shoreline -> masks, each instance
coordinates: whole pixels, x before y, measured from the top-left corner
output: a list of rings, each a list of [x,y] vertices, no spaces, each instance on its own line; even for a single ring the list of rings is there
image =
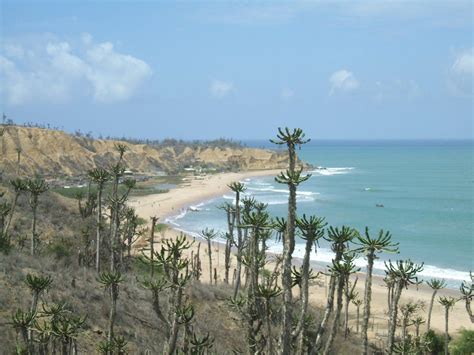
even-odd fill
[[[165,193],[130,198],[130,205],[135,208],[139,216],[149,221],[151,216],[159,216],[159,223],[165,223],[170,227],[160,237],[174,238],[181,233],[186,234],[183,230],[166,222],[166,219],[178,215],[184,208],[207,201],[230,191],[227,185],[232,182],[255,177],[276,175],[282,170],[258,170],[235,173],[221,173],[208,176],[203,179],[191,179],[189,185],[180,186]],[[386,289],[383,283],[383,276],[374,274],[372,292],[372,320],[374,324],[372,337],[376,338],[386,332],[387,307],[386,300]],[[411,301],[420,301],[424,303],[424,309],[419,314],[426,318],[426,310],[431,298],[431,290],[426,284],[422,284],[417,287],[413,285],[403,292],[400,305]],[[465,310],[463,302],[457,302],[450,314],[450,329],[457,330],[461,328],[474,329]],[[219,279],[222,283],[224,272],[224,244],[218,241],[213,241],[213,265],[217,270]],[[444,331],[444,310],[435,300],[431,322],[432,328],[440,332]],[[321,307],[325,306],[326,286],[315,286],[310,289],[310,300],[311,304]],[[358,281],[356,289],[360,298],[363,298],[365,283],[365,272],[357,272]],[[448,296],[459,297],[459,291],[452,289],[443,289],[438,292],[437,296]],[[208,282],[206,278],[208,265],[207,258],[202,258],[203,275],[201,280]],[[189,239],[197,241],[191,249],[195,251],[203,239],[187,234]],[[320,261],[312,261],[311,263],[315,271],[325,270]],[[301,258],[293,257],[294,264],[300,264]],[[269,251],[268,254],[270,261],[275,254]],[[231,270],[235,265],[235,258],[233,254]],[[272,268],[272,261],[268,267]],[[324,281],[328,278],[323,276]],[[204,242],[203,247],[207,249]]]
[[[220,173],[207,176],[202,179],[196,179],[194,176],[186,177],[190,179],[190,183],[186,185],[179,185],[175,188],[165,193],[131,197],[128,203],[131,206],[140,211],[140,217],[144,218],[148,221],[151,216],[155,216],[159,218],[159,223],[164,223],[166,219],[179,214],[179,211],[190,206],[219,196],[230,191],[227,185],[235,181],[240,181],[244,179],[257,177],[277,175],[282,170],[278,169],[270,170],[253,170],[240,172]]]

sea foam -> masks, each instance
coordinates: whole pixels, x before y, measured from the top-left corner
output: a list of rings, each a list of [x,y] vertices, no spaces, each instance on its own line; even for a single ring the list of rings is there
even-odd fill
[[[347,174],[351,172],[355,168],[351,167],[334,167],[332,168],[320,168],[310,171],[311,174],[316,175],[328,176],[337,175]]]
[[[456,285],[461,282],[470,280],[469,273],[462,271],[449,268],[442,268],[431,265],[424,265],[423,271],[418,274],[420,280],[427,280],[431,278],[440,278],[458,282],[456,283],[450,282],[451,285]],[[328,248],[318,248],[316,254],[314,250],[310,257],[311,261],[328,265],[330,265],[334,257],[334,253]],[[297,243],[294,250],[293,257],[302,259],[304,257],[305,249],[305,245],[301,243]],[[377,274],[382,275],[385,269],[385,265],[383,260],[376,260],[374,264],[374,270],[378,271]],[[283,245],[274,243],[269,246],[269,252],[277,254],[281,254],[283,250]],[[362,272],[365,272],[365,268],[368,262],[363,257],[359,257],[354,262],[357,267],[360,267]]]

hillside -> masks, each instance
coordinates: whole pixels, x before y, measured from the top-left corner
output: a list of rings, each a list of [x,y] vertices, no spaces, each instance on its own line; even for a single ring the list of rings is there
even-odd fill
[[[0,141],[0,166],[4,172],[16,172],[19,150],[21,163],[20,173],[30,176],[37,174],[54,177],[80,175],[89,169],[99,166],[108,166],[117,160],[118,154],[113,147],[119,141],[107,140],[98,140],[70,135],[63,131],[15,126],[5,126]],[[242,170],[277,169],[286,167],[286,155],[274,151],[251,148],[222,147],[200,146],[193,144],[186,146],[154,146],[143,144],[134,144],[126,142],[119,142],[127,146],[127,152],[124,157],[124,163],[130,170],[143,173],[154,173],[158,171],[177,172],[190,165],[198,165],[216,168],[220,170]]]
[[[94,231],[93,217],[82,218],[77,209],[77,202],[49,191],[41,196],[38,210],[39,218],[40,242],[36,256],[28,255],[28,236],[31,219],[31,212],[27,195],[23,194],[19,197],[11,233],[11,249],[4,250],[0,241],[0,304],[7,305],[0,308],[0,354],[13,354],[22,343],[22,336],[12,323],[14,315],[19,310],[27,311],[31,306],[32,294],[26,282],[27,274],[50,276],[52,281],[46,292],[41,294],[38,301],[39,326],[45,321],[44,309],[65,303],[67,315],[86,317],[85,322],[77,332],[74,343],[78,349],[66,351],[65,354],[96,354],[100,344],[106,342],[110,304],[109,294],[98,281],[98,276],[92,267],[81,262],[80,255],[87,252],[90,239],[85,237],[84,231]],[[123,282],[120,287],[114,331],[125,338],[127,354],[160,354],[166,339],[165,326],[154,312],[152,292],[143,287],[143,281],[147,279],[148,270],[135,257],[127,266]],[[209,285],[203,274],[200,280],[192,280],[186,288],[185,293],[186,300],[193,305],[194,315],[191,327],[193,333],[202,338],[208,333],[213,341],[212,348],[207,352],[187,352],[191,354],[225,354],[240,353],[246,349],[245,331],[230,303],[233,287],[220,282],[216,285]],[[334,349],[340,353],[355,353],[360,346],[360,341],[355,334],[346,339],[340,334]],[[49,339],[49,354],[60,347],[59,337],[51,335]],[[0,192],[6,192],[5,197],[12,198],[12,192],[8,184],[0,182]],[[169,291],[165,290],[159,295],[165,307],[169,307],[166,301]],[[321,310],[311,308],[311,312],[319,317]],[[183,343],[184,331],[180,331],[179,344]],[[162,245],[161,235],[156,242],[157,249]],[[39,341],[39,332],[36,325],[32,326]],[[35,347],[40,348],[40,342],[35,342]],[[203,254],[204,270],[206,266]],[[36,354],[41,352],[31,351]]]

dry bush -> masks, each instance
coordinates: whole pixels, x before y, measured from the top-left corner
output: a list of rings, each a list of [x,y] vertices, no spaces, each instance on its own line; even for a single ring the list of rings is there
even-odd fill
[[[66,301],[70,309],[80,315],[87,315],[86,330],[78,339],[79,351],[85,353],[92,353],[99,342],[105,339],[109,306],[108,296],[96,280],[96,273],[91,269],[79,267],[74,263],[43,256],[32,257],[23,253],[15,251],[8,255],[0,257],[0,304],[9,305],[0,309],[0,344],[6,344],[4,351],[13,352],[16,336],[15,332],[8,324],[12,314],[18,308],[26,309],[30,303],[31,295],[24,281],[27,273],[41,273],[53,276],[53,284],[40,301],[45,302],[53,302]],[[129,273],[120,289],[117,313],[116,332],[129,341],[128,350],[132,353],[142,352],[148,349],[154,353],[160,353],[165,338],[163,328],[153,312],[148,291],[142,288],[133,273]],[[203,335],[208,332],[216,338],[214,350],[220,353],[230,352],[233,347],[243,347],[243,334],[231,318],[225,298],[231,295],[231,291],[196,283],[188,290],[189,296],[195,306],[196,312],[194,326],[197,333]]]

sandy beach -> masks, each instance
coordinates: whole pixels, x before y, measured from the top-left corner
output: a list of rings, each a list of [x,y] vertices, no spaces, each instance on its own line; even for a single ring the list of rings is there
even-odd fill
[[[139,216],[147,220],[152,216],[159,217],[159,222],[164,222],[167,217],[178,214],[180,210],[198,203],[229,192],[228,184],[234,181],[238,181],[251,177],[276,175],[280,170],[264,170],[235,173],[225,173],[213,175],[199,179],[190,179],[184,184],[166,193],[131,198],[129,205],[135,208]],[[374,277],[372,298],[371,337],[377,339],[386,336],[387,318],[387,293],[381,277]],[[411,301],[422,301],[426,307],[418,313],[426,319],[426,311],[429,305],[431,296],[431,289],[424,284],[417,287],[411,287],[403,292],[400,305]],[[460,301],[454,307],[450,313],[450,325],[451,333],[461,328],[474,329],[465,309],[464,302]],[[319,285],[313,285],[310,289],[310,301],[313,305],[324,306],[326,301],[326,277],[321,275]],[[217,268],[218,278],[222,283],[224,273],[224,255],[223,246],[218,243],[213,243],[213,267]],[[436,300],[433,309],[431,327],[440,332],[444,332],[444,310]],[[357,275],[359,280],[356,289],[359,293],[359,297],[363,299],[365,276],[362,272]],[[163,238],[173,238],[180,233],[170,228],[164,234],[155,236],[158,242]],[[202,282],[208,282],[208,267],[207,257],[201,257],[203,271]],[[459,291],[446,289],[438,292],[438,296],[442,295],[459,296]],[[355,306],[350,305],[350,316],[352,327],[355,328]],[[235,257],[232,261],[231,270],[236,266]],[[419,331],[424,331],[427,325],[423,324]],[[207,247],[203,244],[201,250],[206,252]],[[195,249],[200,241],[196,240]],[[144,243],[138,243],[138,249]],[[272,269],[271,262],[267,268]],[[299,263],[296,258],[295,263]]]
[[[164,222],[166,218],[178,214],[180,210],[187,207],[223,194],[229,192],[228,184],[235,181],[240,181],[246,178],[262,176],[269,176],[278,174],[281,170],[260,170],[235,173],[225,173],[210,175],[201,178],[197,178],[190,176],[182,184],[166,193],[155,194],[139,197],[132,197],[129,201],[129,205],[135,208],[140,216],[148,220],[151,216],[155,216],[159,218],[159,222]]]

